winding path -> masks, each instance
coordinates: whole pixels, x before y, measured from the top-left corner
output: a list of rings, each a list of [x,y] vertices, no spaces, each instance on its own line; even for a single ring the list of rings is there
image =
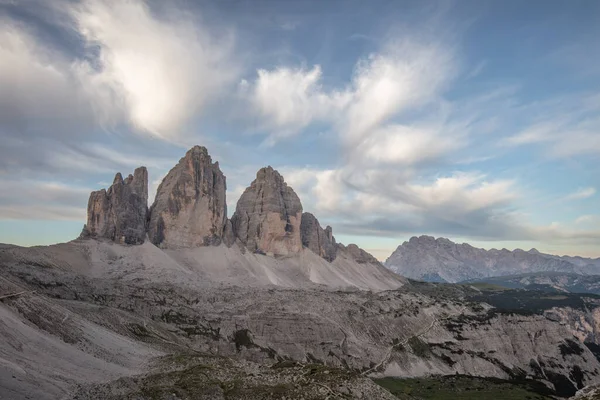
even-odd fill
[[[393,345],[389,348],[384,357],[380,362],[373,367],[361,373],[364,377],[365,376],[378,369],[386,363],[388,362],[391,356],[394,349],[407,344],[409,340],[413,337],[419,338],[427,333],[434,328],[434,327],[438,322],[446,320],[456,315],[459,315],[463,313],[466,307],[463,307],[457,314],[449,315],[443,318],[439,319],[435,317],[429,326],[417,334],[409,337],[400,342]]]

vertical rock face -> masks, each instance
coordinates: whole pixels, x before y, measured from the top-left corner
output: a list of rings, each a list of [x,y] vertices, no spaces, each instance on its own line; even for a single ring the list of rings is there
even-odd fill
[[[88,203],[88,210],[87,223],[83,231],[84,236],[107,238],[122,244],[143,244],[146,234],[148,187],[148,174],[145,166],[135,169],[134,175],[130,175],[124,180],[121,174],[117,173],[112,184],[108,190],[103,189],[91,193]]]
[[[218,162],[213,163],[205,147],[196,146],[191,149],[167,175],[160,184],[154,203],[151,208],[148,229],[149,238],[156,245],[162,248],[186,248],[210,245],[217,245],[221,243],[227,221],[226,198],[226,179],[219,167]]]
[[[320,256],[330,262],[336,258],[337,252],[337,246],[334,238],[332,234],[332,228],[328,225],[324,230],[320,225],[314,214],[304,212],[302,215],[301,224],[301,235],[302,245]]]
[[[250,251],[275,255],[289,255],[298,253],[302,250],[301,232],[300,228],[302,215],[302,206],[298,197],[291,187],[286,184],[282,176],[275,170],[271,166],[258,170],[256,178],[244,192],[237,203],[236,210],[231,220],[234,234]]]

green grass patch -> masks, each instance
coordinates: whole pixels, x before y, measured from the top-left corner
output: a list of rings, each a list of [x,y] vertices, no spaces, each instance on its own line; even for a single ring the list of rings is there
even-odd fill
[[[506,400],[548,400],[552,399],[550,390],[541,383],[533,381],[525,381],[515,382],[492,378],[483,378],[461,375],[403,379],[397,378],[387,378],[373,379],[376,383],[389,391],[400,399],[407,400],[412,399],[435,400],[479,400],[483,399]]]
[[[511,290],[508,288],[500,285],[482,282],[476,282],[478,283],[473,283],[468,285],[476,288],[482,291],[491,291],[496,292],[500,291]]]

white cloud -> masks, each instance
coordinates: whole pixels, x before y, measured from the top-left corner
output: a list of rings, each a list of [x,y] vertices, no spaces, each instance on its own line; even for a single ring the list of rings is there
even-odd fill
[[[554,140],[560,128],[564,125],[564,121],[558,121],[555,120],[551,121],[546,121],[532,125],[523,131],[506,139],[506,144],[513,145],[522,145],[550,141]]]
[[[337,220],[341,223],[363,223],[366,231],[376,228],[367,224],[380,219],[387,221],[411,220],[412,228],[430,229],[432,224],[442,225],[457,222],[466,223],[475,215],[487,224],[504,223],[501,218],[494,222],[495,217],[506,215],[506,210],[519,195],[514,182],[502,180],[487,181],[485,175],[458,173],[419,183],[418,177],[408,172],[391,169],[355,169],[349,166],[340,169],[321,170],[308,168],[283,171],[287,182],[298,192],[305,209],[316,213],[320,217],[328,221]],[[406,228],[399,222],[396,230],[401,230]]]
[[[322,83],[322,69],[317,65],[311,69],[280,67],[270,70],[260,69],[254,82],[242,81],[242,87],[256,111],[264,121],[263,129],[269,130],[271,141],[295,134],[314,122],[326,122],[332,125],[347,146],[356,146],[392,117],[436,100],[439,92],[455,73],[455,63],[452,52],[448,47],[435,43],[417,43],[407,39],[388,44],[381,52],[358,61],[350,84],[340,88],[326,90]]]
[[[318,65],[311,69],[299,68],[295,69],[282,67],[270,71],[263,69],[257,71],[258,76],[252,87],[248,87],[248,81],[242,81],[242,89],[250,91],[249,96],[255,108],[266,122],[265,128],[274,131],[272,137],[285,137],[296,133],[311,123],[320,120],[327,119],[344,107],[348,97],[340,93],[324,93],[320,83],[322,72]]]
[[[586,199],[591,197],[595,195],[596,191],[596,189],[592,187],[588,187],[586,188],[582,188],[573,193],[570,194],[565,197],[565,200],[577,200]]]
[[[236,76],[237,69],[229,59],[232,48],[230,36],[219,41],[200,25],[196,25],[185,14],[155,16],[144,1],[138,0],[124,2],[109,0],[86,0],[71,9],[77,28],[89,47],[98,52],[97,59],[92,57],[93,61],[80,61],[77,66],[80,76],[87,85],[99,109],[110,115],[117,113],[121,103],[125,105],[127,117],[135,127],[164,139],[171,139],[177,136],[186,123],[194,116]]]
[[[597,116],[600,111],[600,103],[597,95],[581,94],[575,97],[558,98],[524,107],[516,110],[511,118],[517,119],[526,117],[525,127],[518,133],[502,139],[501,144],[511,146],[531,145],[536,144],[540,146],[546,156],[552,159],[560,159],[583,155],[591,155],[600,153],[600,120]],[[534,114],[535,122],[528,122],[526,118],[529,114]]]
[[[419,43],[407,39],[391,43],[379,54],[374,54],[358,63],[353,79],[351,92],[353,100],[348,107],[347,114],[342,118],[341,128],[349,144],[357,144],[374,128],[385,122],[391,117],[405,111],[416,108],[435,99],[439,92],[455,73],[455,60],[450,47],[440,43]]]
[[[374,130],[364,141],[358,150],[364,158],[370,161],[377,160],[386,163],[411,165],[426,161],[436,160],[455,150],[465,146],[464,136],[460,134],[453,135],[448,131],[444,131],[442,127],[430,127],[426,126],[420,127],[400,125],[389,125],[380,129]]]
[[[392,237],[415,234],[416,232],[450,236],[466,235],[472,239],[499,240],[538,240],[546,243],[589,242],[600,239],[600,231],[580,229],[555,223],[548,225],[534,225],[527,215],[515,211],[525,194],[515,181],[491,179],[482,174],[457,172],[446,176],[423,180],[413,173],[390,168],[354,169],[351,165],[337,169],[300,168],[296,170],[288,169],[282,170],[286,180],[297,192],[306,211],[313,212],[322,223],[334,226],[334,234]],[[592,222],[597,220],[597,216],[582,216],[575,222],[595,228]],[[586,196],[590,191],[582,191]]]
[[[596,215],[588,214],[587,215],[583,215],[577,218],[575,221],[576,224],[595,224],[600,223],[600,215]]]

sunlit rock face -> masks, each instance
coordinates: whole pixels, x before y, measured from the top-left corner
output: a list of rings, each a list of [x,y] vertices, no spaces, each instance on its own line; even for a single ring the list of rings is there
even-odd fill
[[[111,186],[107,189],[92,192],[88,201],[87,222],[82,233],[84,237],[106,238],[121,244],[140,244],[144,242],[146,235],[148,188],[148,174],[145,167],[140,167],[135,170],[133,175],[130,174],[127,178],[123,179],[121,174],[117,173]]]
[[[222,242],[227,222],[226,195],[226,179],[219,167],[218,162],[213,163],[206,147],[196,146],[190,149],[187,153],[162,181],[158,189],[154,203],[151,208],[148,230],[149,239],[158,247],[171,249],[188,248],[211,245],[217,245]],[[231,236],[228,232],[227,238]]]
[[[299,253],[302,249],[301,232],[300,228],[302,215],[302,206],[300,200],[292,188],[287,185],[281,175],[270,166],[259,170],[255,179],[242,195],[237,204],[236,210],[232,218],[232,224],[235,235],[250,251],[272,255],[290,255]]]

